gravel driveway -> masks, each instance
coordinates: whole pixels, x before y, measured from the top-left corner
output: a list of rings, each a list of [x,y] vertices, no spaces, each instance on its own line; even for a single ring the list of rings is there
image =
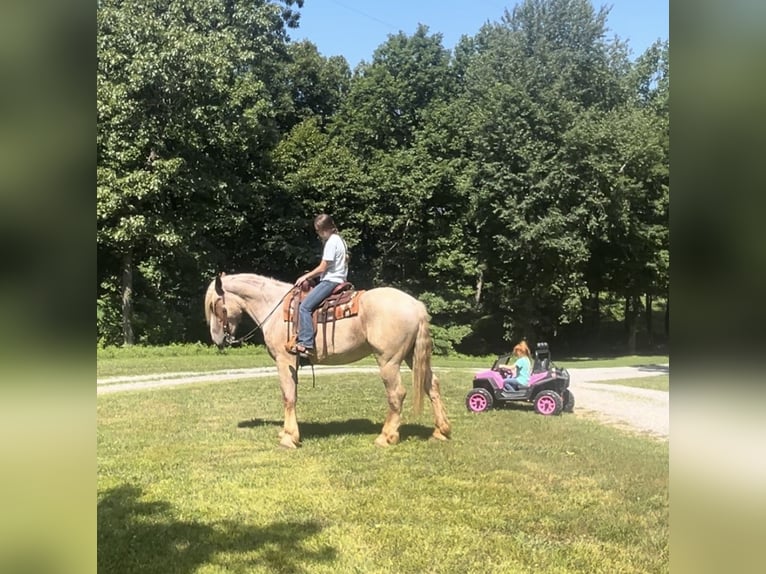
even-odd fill
[[[604,384],[599,381],[656,376],[669,373],[669,366],[578,369],[568,369],[570,373],[570,387],[575,395],[575,413],[595,417],[607,423],[623,426],[661,438],[669,438],[669,392],[614,384]]]
[[[597,382],[602,381],[655,376],[669,373],[669,365],[652,365],[644,367],[628,367],[568,369],[570,373],[570,386],[576,398],[575,415],[593,417],[604,422],[665,439],[669,437],[669,392]],[[127,377],[113,377],[97,380],[97,395],[102,394],[182,385],[203,382],[217,382],[259,377],[272,377],[276,375],[275,367],[229,370],[203,373],[173,373]],[[341,372],[377,372],[377,367],[332,367],[316,366],[317,376]],[[310,370],[303,369],[303,380],[310,375]]]

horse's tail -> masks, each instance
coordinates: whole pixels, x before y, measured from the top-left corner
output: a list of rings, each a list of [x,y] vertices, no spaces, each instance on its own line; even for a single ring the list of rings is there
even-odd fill
[[[418,332],[416,336],[412,368],[413,374],[413,407],[416,414],[422,414],[424,392],[432,376],[431,367],[431,358],[433,346],[429,328],[429,316],[425,313],[421,318],[419,322]]]

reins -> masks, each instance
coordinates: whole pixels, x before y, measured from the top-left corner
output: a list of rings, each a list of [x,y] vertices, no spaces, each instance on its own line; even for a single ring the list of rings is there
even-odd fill
[[[286,296],[295,290],[295,286],[292,286],[279,300],[277,303],[261,322],[252,314],[248,313],[257,325],[252,330],[242,337],[235,339],[230,332],[226,318],[227,313],[225,305],[225,293],[220,296],[224,304],[224,315],[223,326],[226,343],[230,346],[244,342],[252,338],[257,331],[262,328],[265,323],[282,304]],[[316,379],[313,362],[309,362],[312,373],[312,388],[315,387],[315,383]],[[300,365],[300,357],[296,355],[296,374]]]
[[[226,341],[231,347],[235,344],[239,344],[252,338],[257,331],[262,328],[265,323],[281,305],[287,295],[293,291],[294,285],[282,296],[274,307],[261,322],[252,314],[248,313],[257,325],[252,330],[245,335],[237,339],[235,339],[229,331],[228,326],[228,322],[224,321],[224,329],[226,337]]]

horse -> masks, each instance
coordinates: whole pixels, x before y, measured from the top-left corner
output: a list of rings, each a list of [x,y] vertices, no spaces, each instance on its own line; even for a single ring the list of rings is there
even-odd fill
[[[377,446],[385,447],[398,443],[403,402],[407,392],[401,381],[400,366],[403,360],[412,369],[414,412],[421,414],[424,393],[431,401],[435,426],[432,437],[439,440],[450,439],[451,428],[441,396],[439,380],[432,370],[431,359],[433,345],[429,330],[430,317],[422,303],[408,294],[392,287],[381,287],[360,292],[358,315],[338,320],[326,338],[319,328],[312,363],[334,365],[351,363],[372,354],[376,359],[388,399],[388,410],[381,432],[374,441]],[[288,324],[281,315],[282,302],[293,289],[292,285],[272,278],[250,273],[222,274],[211,281],[205,296],[205,315],[213,343],[222,349],[233,335],[244,312],[262,329],[264,341],[270,355],[276,364],[284,407],[284,425],[278,436],[280,445],[288,449],[300,446],[300,434],[296,415],[298,358],[287,350]]]

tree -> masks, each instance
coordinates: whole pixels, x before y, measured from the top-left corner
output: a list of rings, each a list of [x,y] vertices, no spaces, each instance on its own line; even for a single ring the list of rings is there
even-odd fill
[[[620,301],[629,344],[634,344],[641,297],[649,308],[653,298],[668,296],[668,43],[656,43],[633,63],[620,39],[606,40],[606,8],[595,10],[589,0],[526,0],[472,37],[463,36],[452,54],[422,25],[413,35],[393,34],[352,73],[343,57],[323,58],[311,42],[290,43],[284,30],[297,22],[290,3],[201,0],[192,6],[178,0],[108,1],[99,4],[98,133],[98,183],[99,333],[103,340],[190,341],[204,331],[200,310],[201,294],[214,271],[257,271],[289,280],[314,264],[321,250],[310,221],[318,212],[332,212],[353,254],[350,279],[361,288],[392,284],[425,301],[432,316],[437,350],[496,350],[491,339],[560,338],[553,344],[593,335],[602,317],[601,300]],[[112,325],[122,316],[119,332]]]
[[[449,51],[443,47],[441,34],[428,35],[428,26],[420,25],[412,37],[405,34],[389,35],[388,40],[375,50],[371,64],[362,64],[357,70],[349,93],[334,124],[335,130],[340,130],[345,141],[349,142],[358,154],[369,156],[373,150],[388,151],[412,145],[414,134],[423,124],[423,115],[432,103],[446,99],[450,85],[449,68]]]
[[[591,257],[589,234],[600,216],[601,200],[592,194],[591,181],[584,182],[579,173],[580,157],[570,153],[579,123],[592,114],[613,109],[625,99],[626,92],[622,78],[628,67],[625,48],[618,42],[604,41],[607,10],[595,11],[587,0],[531,0],[521,3],[498,24],[485,25],[474,40],[461,46],[464,73],[463,110],[470,143],[466,151],[474,163],[473,174],[475,224],[479,243],[479,255],[485,268],[485,306],[488,313],[499,311],[505,318],[508,338],[554,336],[561,325],[582,320],[582,299],[587,297],[586,266]]]
[[[179,280],[158,264],[169,255],[188,262],[174,268],[190,266],[207,275],[227,257],[225,245],[249,224],[243,206],[257,209],[259,194],[269,186],[269,153],[277,140],[280,93],[284,88],[274,78],[285,56],[286,26],[295,25],[296,15],[289,6],[303,1],[284,0],[284,7],[264,0],[251,2],[203,0],[192,3],[175,0],[103,0],[98,3],[97,72],[97,218],[98,226],[100,294],[103,308],[114,289],[105,288],[120,276],[125,344],[134,342],[133,289],[137,269],[147,290],[169,302],[171,287]],[[175,289],[180,302],[188,297],[196,288]],[[104,266],[119,261],[117,269]]]
[[[302,121],[314,117],[320,117],[322,125],[326,123],[336,114],[348,92],[351,78],[351,72],[345,59],[340,56],[325,58],[320,55],[315,45],[307,41],[287,45],[288,59],[281,71],[286,88],[284,94],[286,98],[284,106],[288,111],[280,122],[280,132],[285,133]]]

